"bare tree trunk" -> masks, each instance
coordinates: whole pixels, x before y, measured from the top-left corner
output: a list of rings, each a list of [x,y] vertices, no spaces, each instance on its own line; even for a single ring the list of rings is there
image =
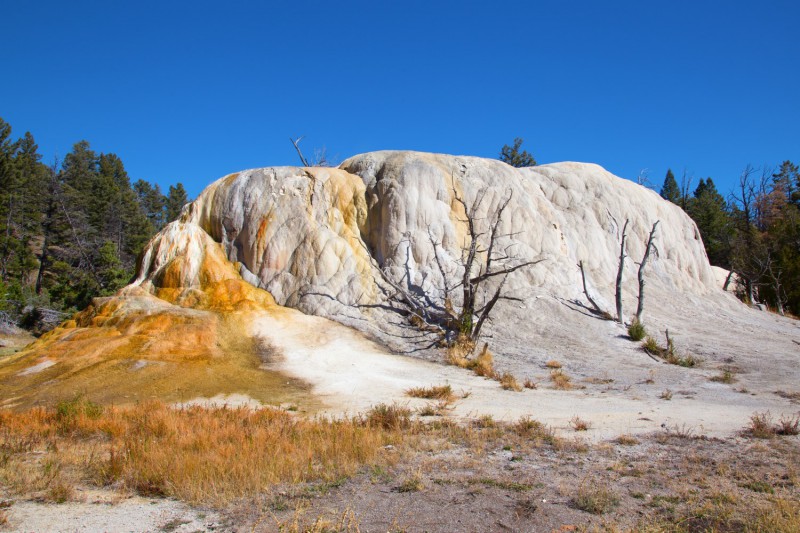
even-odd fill
[[[627,218],[622,231],[620,247],[619,266],[616,281],[616,293],[615,291],[616,301],[617,321],[623,324],[622,305],[622,282],[624,266],[624,260],[626,256],[625,251],[626,233],[629,222]]]
[[[636,314],[636,321],[641,323],[644,304],[644,292],[645,282],[643,273],[652,248],[653,248],[653,240],[656,229],[660,221],[656,221],[653,225],[647,241],[646,249],[638,270],[638,277],[639,289],[638,302]]]
[[[300,149],[298,144],[303,138],[303,136],[302,136],[295,140],[290,137],[290,141],[291,141],[299,156],[304,167],[309,167],[311,166],[305,158],[302,153]]]
[[[731,281],[734,274],[734,270],[730,270],[727,276],[723,285],[723,291],[727,291]]]
[[[581,260],[578,265],[580,269],[582,278],[583,290],[586,297],[589,302],[597,313],[601,314],[605,314],[605,313],[588,293],[585,274],[583,263]]]

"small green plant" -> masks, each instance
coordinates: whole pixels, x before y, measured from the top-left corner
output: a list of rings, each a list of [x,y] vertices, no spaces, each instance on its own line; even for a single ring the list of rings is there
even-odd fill
[[[651,336],[647,336],[642,346],[644,350],[652,355],[660,356],[662,352],[662,348],[659,345],[656,339]]]
[[[607,486],[600,484],[590,483],[588,486],[584,481],[581,485],[572,501],[573,506],[580,510],[594,514],[603,514],[610,511],[619,504],[619,497]]]
[[[98,419],[103,413],[103,407],[87,398],[82,393],[69,400],[65,400],[58,403],[56,409],[56,419],[60,422],[69,423],[73,422],[82,415],[90,419]]]
[[[716,376],[711,377],[710,381],[719,383],[730,384],[735,383],[736,379],[732,371],[728,368],[724,368],[720,374]]]
[[[640,341],[646,337],[646,331],[644,325],[638,320],[635,318],[628,328],[628,335],[631,340],[636,342]]]

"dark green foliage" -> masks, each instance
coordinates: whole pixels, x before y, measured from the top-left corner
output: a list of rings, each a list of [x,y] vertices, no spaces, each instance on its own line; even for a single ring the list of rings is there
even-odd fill
[[[628,326],[628,332],[629,338],[633,341],[640,341],[645,338],[647,333],[643,324],[637,320],[635,320]]]
[[[694,193],[694,197],[688,202],[688,213],[695,221],[706,248],[707,253],[711,264],[730,268],[729,260],[733,231],[726,201],[717,190],[711,178],[705,180],[701,179]]]
[[[170,185],[166,202],[166,219],[168,222],[176,220],[179,216],[183,207],[188,201],[188,197],[183,185],[179,182],[174,187]]]
[[[663,198],[673,203],[677,204],[681,204],[681,192],[678,184],[671,169],[668,169],[660,194]]]
[[[44,166],[33,137],[29,132],[14,142],[10,126],[0,118],[0,281],[3,285],[2,310],[9,318],[18,322],[39,323],[36,315],[41,308],[59,311],[70,311],[84,307],[96,296],[112,294],[131,279],[137,256],[150,237],[163,225],[167,215],[167,200],[157,187],[139,179],[133,187],[121,160],[116,154],[95,153],[86,140],[76,143],[61,165]],[[173,204],[188,202],[183,185],[169,188]]]
[[[522,138],[515,138],[513,146],[504,145],[501,150],[499,159],[512,166],[518,168],[535,166],[537,163],[534,157],[528,152],[526,150],[520,151],[521,146],[524,141]]]

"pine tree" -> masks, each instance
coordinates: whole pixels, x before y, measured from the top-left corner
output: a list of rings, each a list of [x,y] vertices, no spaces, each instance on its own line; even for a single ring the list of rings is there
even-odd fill
[[[700,180],[692,198],[687,204],[688,212],[697,225],[704,243],[709,260],[711,264],[730,268],[730,250],[732,238],[732,225],[729,215],[726,201],[718,191],[712,179],[708,178],[707,180]]]
[[[520,151],[521,146],[524,141],[523,139],[518,137],[519,138],[515,138],[513,146],[504,145],[501,150],[499,159],[504,162],[516,168],[536,166],[537,163],[534,157],[528,152],[526,150]]]
[[[679,186],[671,169],[668,169],[663,185],[660,192],[661,197],[677,205],[681,203],[681,195]]]
[[[169,190],[166,202],[166,218],[168,222],[171,221],[177,220],[183,207],[188,201],[188,197],[186,192],[182,183],[178,182],[175,186],[169,186]]]

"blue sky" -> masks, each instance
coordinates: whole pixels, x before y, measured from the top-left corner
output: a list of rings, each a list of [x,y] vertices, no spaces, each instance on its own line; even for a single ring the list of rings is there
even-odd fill
[[[288,136],[306,135],[301,145],[308,155],[324,146],[337,160],[375,149],[405,149],[496,157],[502,145],[519,136],[541,163],[569,160],[595,162],[623,177],[634,178],[645,168],[658,188],[669,166],[679,175],[685,169],[697,179],[711,176],[725,194],[745,165],[776,165],[787,158],[800,164],[800,41],[797,37],[798,2],[638,1],[624,2],[107,2],[6,2],[1,23],[6,43],[0,83],[0,116],[12,125],[16,137],[31,130],[48,162],[67,153],[77,140],[87,139],[97,151],[118,153],[133,179],[147,179],[165,186],[181,180],[193,197],[216,177],[245,168],[298,163]]]

